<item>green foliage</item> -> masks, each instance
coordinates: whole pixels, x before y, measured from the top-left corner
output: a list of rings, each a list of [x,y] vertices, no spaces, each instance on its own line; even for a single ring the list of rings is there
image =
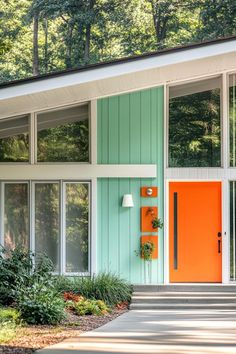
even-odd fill
[[[141,257],[146,261],[151,261],[152,259],[152,255],[155,249],[155,246],[153,242],[149,241],[148,241],[144,243],[140,243],[140,249],[139,251],[135,251],[136,255]]]
[[[154,229],[161,228],[159,229],[163,228],[163,224],[164,225],[161,219],[156,217],[155,216],[152,220],[152,225],[153,229]]]
[[[26,287],[19,287],[17,290],[17,306],[21,312],[22,319],[29,324],[49,324],[53,325],[61,322],[65,317],[65,304],[63,300],[57,293],[51,284],[47,283],[45,284],[44,278],[41,278],[30,286]]]
[[[15,249],[10,251],[2,247],[0,254],[0,304],[6,305],[10,304],[16,300],[16,288],[23,287],[31,286],[36,279],[43,278],[45,282],[51,279],[50,271],[53,270],[51,261],[45,256],[39,256],[36,263],[35,268],[33,265],[33,256],[31,252],[20,248]]]
[[[19,324],[20,322],[20,318],[21,314],[20,313],[17,309],[9,307],[7,308],[0,308],[0,323],[1,327],[4,323],[9,323]]]
[[[21,322],[21,316],[19,311],[13,308],[0,308],[0,345],[4,343],[6,343],[11,340],[16,336],[16,332],[17,326],[19,326]]]
[[[55,285],[57,290],[62,293],[67,292],[71,292],[79,294],[89,299],[95,299],[104,301],[107,305],[112,306],[125,301],[130,301],[132,292],[132,286],[126,281],[118,277],[117,275],[109,273],[101,273],[92,277],[76,278],[57,277],[55,280]]]
[[[73,303],[73,308],[77,315],[83,316],[84,315],[99,315],[97,316],[103,315],[107,313],[109,309],[108,308],[104,302],[105,301],[100,300],[96,300],[86,299],[83,298],[77,302]]]
[[[38,72],[42,74],[68,68],[77,67],[87,64],[147,52],[167,47],[235,34],[236,9],[234,0],[122,0],[68,0],[64,1],[50,0],[23,0],[19,1],[9,0],[0,0],[0,81],[5,81],[27,77]],[[38,21],[38,26],[34,26],[36,17]],[[33,36],[33,32],[38,36]]]

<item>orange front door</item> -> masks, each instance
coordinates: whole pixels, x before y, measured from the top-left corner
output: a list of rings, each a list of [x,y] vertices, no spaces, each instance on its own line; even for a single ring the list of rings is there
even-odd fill
[[[169,239],[170,282],[222,282],[222,245],[221,208],[221,182],[171,182],[169,186],[169,224],[170,228]]]

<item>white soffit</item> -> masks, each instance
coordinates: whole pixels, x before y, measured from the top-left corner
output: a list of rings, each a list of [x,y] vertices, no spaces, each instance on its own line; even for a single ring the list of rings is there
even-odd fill
[[[35,94],[52,90],[90,83],[96,81],[113,78],[124,75],[141,72],[146,70],[162,68],[172,65],[211,57],[236,52],[236,39],[229,41],[223,41],[219,43],[211,44],[200,47],[173,52],[168,52],[165,54],[143,58],[131,61],[124,62],[102,67],[93,68],[90,70],[81,71],[65,74],[55,77],[49,77],[45,79],[28,82],[0,89],[0,100],[4,100],[16,97]]]

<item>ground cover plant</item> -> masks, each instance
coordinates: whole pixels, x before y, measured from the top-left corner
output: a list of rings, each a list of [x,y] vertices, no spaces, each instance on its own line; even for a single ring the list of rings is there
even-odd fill
[[[21,322],[21,318],[20,320],[21,315],[19,311],[15,309],[11,308],[0,308],[0,345],[9,341],[15,337],[16,336],[16,332],[17,326],[19,326]]]

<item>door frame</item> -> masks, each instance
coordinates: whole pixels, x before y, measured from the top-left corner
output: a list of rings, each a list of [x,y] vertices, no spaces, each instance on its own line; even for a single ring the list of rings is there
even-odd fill
[[[169,264],[169,211],[169,183],[172,182],[221,182],[221,187],[222,199],[221,206],[222,214],[221,213],[222,230],[222,284],[229,284],[229,236],[230,232],[229,227],[229,197],[228,199],[229,191],[229,181],[225,179],[181,179],[175,178],[177,179],[165,179],[165,204],[164,209],[165,213],[164,234],[165,235],[164,240],[164,284],[176,284],[174,283],[170,283],[169,278],[169,273],[170,269]]]

